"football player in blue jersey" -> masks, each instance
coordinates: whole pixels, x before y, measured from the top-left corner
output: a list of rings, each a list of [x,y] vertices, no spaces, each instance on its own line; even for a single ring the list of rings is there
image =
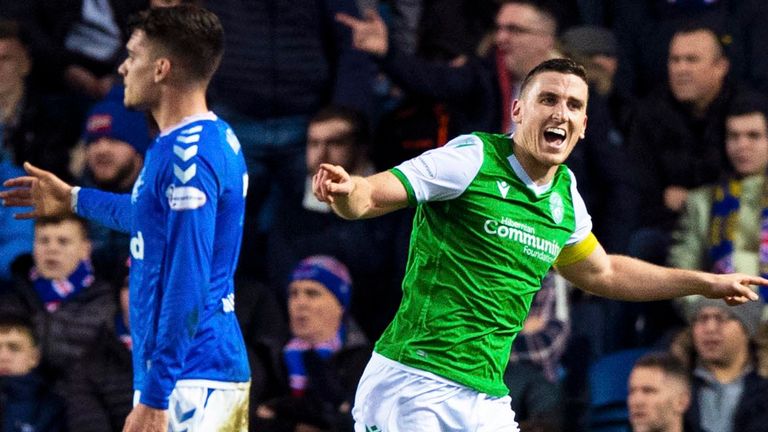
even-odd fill
[[[125,84],[124,105],[150,112],[161,131],[147,152],[145,164],[130,194],[120,195],[68,185],[50,173],[25,163],[26,176],[10,180],[4,185],[15,188],[0,193],[5,205],[33,207],[31,211],[15,215],[20,219],[73,212],[119,230],[131,233],[130,316],[133,351],[135,407],[126,420],[124,431],[247,431],[249,371],[243,339],[234,312],[233,277],[240,248],[247,180],[246,168],[238,140],[228,125],[207,109],[205,94],[207,86],[220,61],[223,50],[223,31],[216,15],[193,5],[149,10],[139,16],[127,45],[128,57],[119,68]]]

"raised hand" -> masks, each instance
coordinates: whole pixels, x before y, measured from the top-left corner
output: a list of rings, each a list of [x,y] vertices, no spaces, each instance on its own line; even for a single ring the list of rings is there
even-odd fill
[[[355,48],[380,57],[384,57],[388,51],[388,31],[386,25],[379,14],[373,9],[367,9],[364,14],[364,19],[360,19],[344,13],[340,13],[336,14],[336,20],[350,28],[352,32],[352,41]]]
[[[50,172],[38,168],[26,162],[24,168],[28,175],[7,180],[2,185],[11,189],[0,192],[0,197],[4,206],[13,207],[33,207],[32,211],[14,214],[15,219],[27,219],[45,216],[57,216],[71,213],[71,196],[72,186],[66,183]]]
[[[336,196],[348,196],[352,191],[354,185],[349,174],[340,166],[328,164],[321,164],[317,172],[313,177],[313,192],[318,199],[332,205],[335,201]]]

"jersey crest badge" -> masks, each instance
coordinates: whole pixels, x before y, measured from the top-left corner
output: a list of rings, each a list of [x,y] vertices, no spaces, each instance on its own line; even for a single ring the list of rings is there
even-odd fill
[[[558,224],[562,222],[564,215],[564,206],[562,197],[557,192],[553,192],[550,197],[549,203],[550,207],[550,211],[552,216],[553,221]]]

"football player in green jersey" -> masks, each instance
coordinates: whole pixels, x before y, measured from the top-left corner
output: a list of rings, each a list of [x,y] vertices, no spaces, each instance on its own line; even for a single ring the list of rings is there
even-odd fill
[[[552,59],[535,67],[522,82],[520,99],[514,101],[511,109],[516,128],[514,136],[479,133],[460,136],[439,149],[431,150],[392,169],[366,178],[351,176],[339,166],[322,164],[313,179],[313,189],[318,199],[329,203],[338,216],[354,219],[378,216],[410,205],[416,207],[401,306],[380,340],[358,388],[354,410],[356,430],[517,431],[502,377],[514,337],[520,331],[534,295],[547,271],[553,266],[569,281],[592,293],[616,299],[642,301],[697,294],[738,304],[759,298],[750,285],[768,285],[767,279],[740,274],[713,274],[655,266],[633,258],[607,254],[592,233],[592,224],[571,171],[562,165],[585,130],[588,88],[583,67],[568,59]]]

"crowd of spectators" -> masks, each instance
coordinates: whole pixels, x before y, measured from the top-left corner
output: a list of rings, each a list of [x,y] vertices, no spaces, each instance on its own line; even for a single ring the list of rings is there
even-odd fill
[[[214,112],[234,127],[250,171],[244,237],[239,263],[236,309],[248,347],[252,371],[251,422],[254,430],[351,431],[350,409],[356,382],[375,342],[398,308],[413,212],[407,210],[371,220],[342,221],[311,193],[311,176],[320,163],[338,164],[356,176],[374,173],[446,143],[453,135],[477,131],[514,134],[509,112],[526,72],[543,60],[567,55],[586,65],[590,87],[587,132],[568,160],[605,249],[676,267],[768,276],[768,47],[768,4],[759,0],[501,0],[489,3],[460,0],[276,0],[252,2],[194,1],[219,15],[226,34],[226,51],[208,96]],[[693,297],[664,302],[627,303],[592,297],[552,273],[545,279],[514,347],[505,376],[520,424],[534,431],[585,430],[588,365],[607,353],[637,347],[670,352],[642,358],[629,378],[629,423],[636,430],[759,431],[768,410],[768,331],[765,301],[735,308]],[[125,235],[73,218],[19,222],[0,206],[0,423],[5,431],[119,431],[132,403],[126,273],[129,240]],[[118,193],[131,193],[157,128],[149,115],[124,108],[117,66],[124,58],[131,13],[188,1],[110,0],[0,1],[0,181],[21,175],[24,160],[53,172],[65,180]]]

